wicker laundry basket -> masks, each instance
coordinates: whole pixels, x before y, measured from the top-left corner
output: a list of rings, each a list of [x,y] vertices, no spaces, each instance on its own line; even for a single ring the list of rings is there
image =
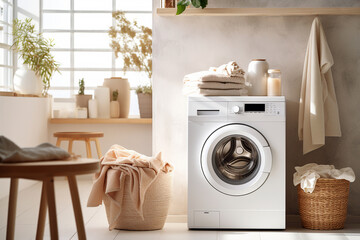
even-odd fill
[[[128,230],[157,230],[163,228],[167,216],[171,198],[172,172],[165,173],[161,170],[158,176],[150,186],[146,192],[143,207],[143,213],[144,219],[142,219],[136,210],[135,205],[130,194],[130,190],[129,177],[127,176],[125,181],[125,185],[122,206],[116,206],[116,204],[108,198],[104,197],[104,203],[108,220],[110,219],[110,215],[121,208],[121,214],[114,228]]]
[[[340,229],[344,228],[344,224],[346,219],[349,190],[349,181],[341,179],[331,179],[319,178],[317,181],[314,191],[311,193],[305,193],[299,184],[297,189],[298,193],[299,210],[303,227],[310,229],[327,230]]]

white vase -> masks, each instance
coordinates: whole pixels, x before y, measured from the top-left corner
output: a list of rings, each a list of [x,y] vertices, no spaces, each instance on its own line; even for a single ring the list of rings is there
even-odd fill
[[[120,110],[119,108],[121,118],[127,118],[129,114],[130,104],[130,86],[128,80],[129,79],[118,77],[111,77],[113,78],[108,78],[104,79],[103,87],[104,86],[105,86],[109,88],[111,93],[116,90],[118,90],[118,99]]]
[[[267,73],[269,66],[265,59],[253,59],[250,63],[248,67],[247,79],[246,80],[249,86],[248,88],[249,90],[249,96],[267,96]]]
[[[98,117],[97,106],[97,100],[95,99],[90,99],[88,102],[89,118],[96,118]]]
[[[110,104],[110,114],[111,118],[119,118],[120,114],[120,109],[119,102],[117,101],[111,101]]]
[[[98,86],[95,90],[94,97],[97,101],[97,108],[98,118],[110,118],[110,91],[108,87],[106,87]]]
[[[15,72],[13,80],[15,93],[16,92],[17,92],[21,94],[26,94],[41,95],[42,93],[43,85],[40,76],[35,74],[35,72],[27,67],[26,65],[23,65],[23,67],[19,69]]]

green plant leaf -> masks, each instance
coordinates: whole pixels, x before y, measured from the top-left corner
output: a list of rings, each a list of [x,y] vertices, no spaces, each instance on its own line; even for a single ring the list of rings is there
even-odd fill
[[[200,4],[203,10],[207,5],[208,3],[208,0],[199,0],[200,2]]]
[[[181,5],[178,4],[177,6],[177,10],[176,15],[180,15],[181,13],[185,11],[186,7],[187,6]]]
[[[192,4],[195,8],[199,8],[201,5],[201,4],[200,0],[191,0]]]

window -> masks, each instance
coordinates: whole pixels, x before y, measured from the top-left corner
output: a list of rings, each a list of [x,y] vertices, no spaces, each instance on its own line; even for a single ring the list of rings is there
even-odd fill
[[[122,60],[121,56],[116,59],[109,45],[110,39],[107,33],[109,29],[114,23],[112,16],[112,12],[118,10],[125,11],[126,15],[131,19],[135,19],[139,22],[137,23],[151,27],[152,23],[152,1],[148,0],[61,0],[39,0],[42,7],[40,28],[45,37],[54,39],[55,46],[53,52],[56,61],[60,62],[60,70],[61,74],[57,73],[53,76],[49,92],[53,97],[61,100],[72,99],[78,90],[78,81],[81,77],[85,79],[85,94],[93,94],[95,88],[103,83],[104,78],[108,78],[113,76],[128,78],[131,87],[135,87],[141,83],[146,83],[148,79],[145,73],[133,71],[129,71],[124,75],[122,67]],[[137,100],[136,94],[132,91],[131,98],[130,115],[138,115]]]
[[[39,0],[19,0],[15,1],[11,0],[0,0],[0,91],[12,91],[13,89],[12,83],[13,75],[17,66],[21,65],[21,62],[17,60],[17,55],[13,53],[10,49],[12,45],[12,23],[14,18],[24,19],[27,18],[32,18],[35,25],[39,27]]]

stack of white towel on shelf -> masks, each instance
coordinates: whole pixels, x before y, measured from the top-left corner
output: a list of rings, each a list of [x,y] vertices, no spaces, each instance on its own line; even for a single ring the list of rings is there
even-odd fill
[[[238,96],[247,95],[248,91],[245,84],[244,70],[240,68],[236,62],[233,61],[216,68],[211,68],[207,71],[203,71],[189,74],[184,77],[184,81],[183,94],[188,95],[218,96]]]

